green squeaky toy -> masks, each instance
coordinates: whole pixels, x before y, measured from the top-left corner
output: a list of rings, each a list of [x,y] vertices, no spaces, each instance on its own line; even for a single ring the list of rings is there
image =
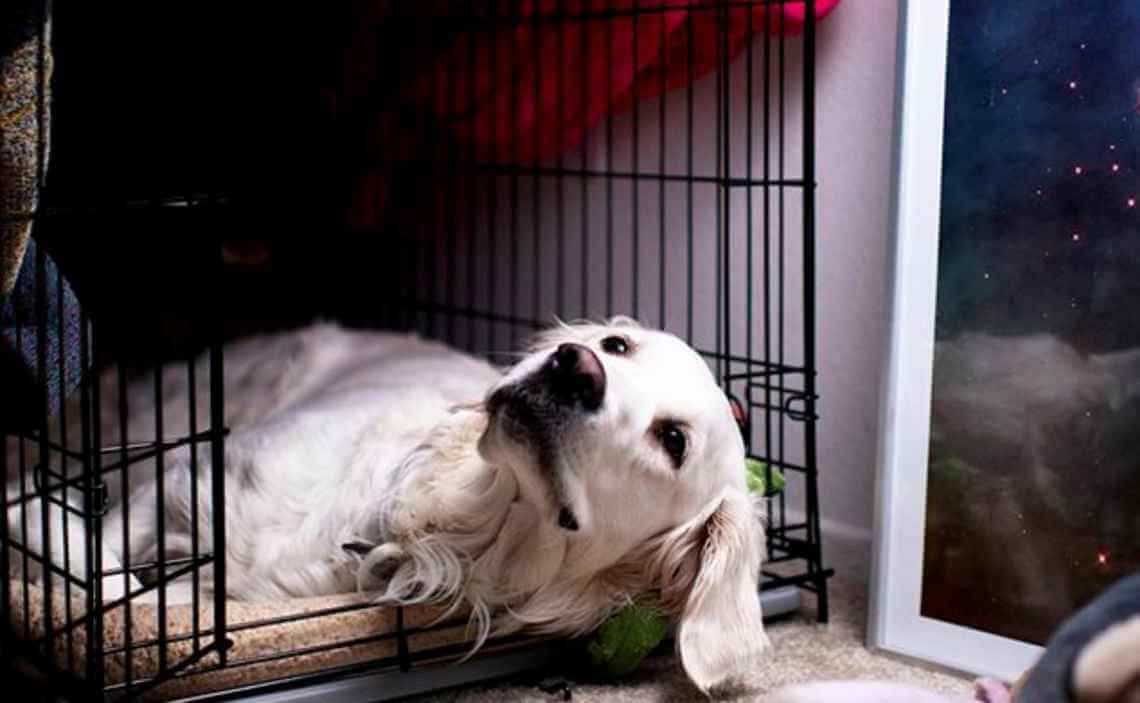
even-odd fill
[[[670,624],[668,618],[650,600],[635,600],[609,618],[594,634],[588,642],[586,649],[591,670],[604,678],[620,678],[634,671],[646,656],[662,642],[668,633]],[[785,477],[775,468],[770,469],[771,486],[768,485],[768,468],[764,462],[747,457],[745,464],[747,485],[750,491],[761,496],[770,496],[784,490],[786,483]]]

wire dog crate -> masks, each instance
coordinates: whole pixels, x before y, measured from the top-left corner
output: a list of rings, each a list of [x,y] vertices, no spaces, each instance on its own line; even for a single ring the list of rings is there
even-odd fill
[[[265,610],[225,601],[225,520],[218,513],[172,556],[161,528],[151,560],[105,567],[105,548],[127,538],[130,520],[108,525],[106,506],[126,498],[134,471],[162,478],[174,452],[188,457],[192,473],[212,471],[212,504],[224,505],[224,342],[243,335],[329,316],[355,326],[411,330],[499,360],[552,320],[627,315],[680,335],[698,349],[745,415],[748,453],[787,474],[787,490],[769,499],[765,593],[813,591],[820,621],[829,616],[816,480],[815,158],[814,139],[815,3],[786,0],[510,0],[409,2],[349,0],[324,11],[263,11],[199,4],[176,11],[166,7],[20,0],[24,59],[33,81],[26,93],[11,93],[35,138],[24,154],[30,191],[3,215],[1,237],[32,236],[0,332],[26,370],[19,408],[4,402],[3,599],[8,612],[2,654],[4,668],[40,685],[45,697],[130,699],[277,692],[315,685],[326,698],[344,680],[376,675],[358,695],[389,697],[518,669],[559,645],[518,637],[488,643],[479,675],[432,667],[464,655],[466,643],[437,638],[456,623],[427,628],[418,614],[391,608],[370,631],[342,631],[353,614],[384,609],[349,599]],[[289,642],[291,624],[327,623],[336,636]],[[185,425],[167,419],[172,388],[188,391]],[[167,603],[171,581],[192,578],[190,606]],[[203,598],[197,578],[212,569],[217,594]],[[788,5],[802,5],[804,20],[793,27]],[[44,545],[28,538],[30,525],[40,529]]]

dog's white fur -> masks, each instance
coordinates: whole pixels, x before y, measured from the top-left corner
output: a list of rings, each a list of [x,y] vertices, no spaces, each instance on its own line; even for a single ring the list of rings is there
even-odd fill
[[[560,325],[538,336],[526,356],[504,375],[486,363],[415,336],[349,330],[326,324],[231,344],[226,351],[226,420],[233,430],[225,444],[227,596],[238,599],[276,599],[363,590],[392,603],[442,602],[470,610],[481,635],[522,630],[573,635],[588,632],[632,598],[653,590],[679,622],[678,646],[684,668],[701,690],[736,680],[767,648],[757,590],[764,545],[763,528],[744,481],[744,447],[729,405],[702,358],[679,339],[621,318],[601,324]],[[585,345],[597,354],[606,374],[603,406],[574,419],[554,441],[554,466],[539,466],[533,446],[511,434],[482,402],[498,389],[527,380],[564,341]],[[103,569],[119,564],[127,548],[132,563],[157,557],[156,519],[165,520],[167,559],[189,553],[195,514],[203,551],[210,548],[212,506],[209,456],[198,452],[197,510],[192,506],[189,449],[167,455],[164,469],[165,515],[158,517],[154,464],[134,471],[127,487],[112,485],[112,495],[129,494],[129,545],[121,544],[123,509],[119,503],[104,520]],[[186,382],[168,374],[164,381],[164,435],[187,428]],[[676,468],[650,428],[664,417],[685,422],[688,446],[683,466]],[[132,398],[131,441],[145,435],[154,413],[146,386],[139,403]],[[121,576],[104,579],[104,598],[113,599],[140,585]],[[629,339],[629,355],[606,354],[600,341],[614,334]],[[199,375],[199,428],[207,427],[205,368]],[[571,532],[557,523],[561,507],[572,509],[580,528]],[[30,528],[24,538],[33,550],[42,551],[42,535]],[[52,530],[52,554],[62,549],[63,529]],[[10,529],[20,538],[18,508],[9,512]],[[73,570],[83,573],[83,554],[72,548]],[[70,523],[68,539],[82,540],[80,522]],[[213,586],[208,568],[201,573],[207,593]]]

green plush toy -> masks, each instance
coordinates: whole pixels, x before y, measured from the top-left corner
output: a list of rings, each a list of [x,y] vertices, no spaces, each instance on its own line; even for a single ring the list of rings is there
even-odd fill
[[[632,602],[605,622],[588,642],[586,650],[592,672],[606,678],[616,678],[625,676],[635,670],[644,658],[664,640],[669,630],[669,620],[653,603],[641,600]],[[776,468],[771,468],[771,486],[767,485],[768,473],[766,465],[761,461],[749,458],[746,461],[746,479],[749,490],[759,495],[768,496],[781,492],[787,483],[784,477]]]
[[[775,495],[785,489],[786,483],[785,477],[776,468],[771,468],[771,486],[766,485],[768,479],[765,462],[746,457],[746,479],[749,490],[763,496]]]
[[[587,645],[587,652],[592,670],[607,678],[623,677],[635,670],[642,660],[662,642],[669,629],[669,619],[650,602],[636,600],[608,619],[599,629]]]

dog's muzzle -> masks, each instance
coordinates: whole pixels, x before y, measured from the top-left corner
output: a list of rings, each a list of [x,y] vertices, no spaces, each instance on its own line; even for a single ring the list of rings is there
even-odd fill
[[[603,405],[606,389],[606,374],[601,362],[593,351],[580,344],[564,343],[555,350],[534,370],[524,377],[495,390],[487,400],[486,409],[490,415],[498,420],[498,426],[506,436],[528,445],[541,472],[549,482],[558,511],[558,525],[566,531],[579,530],[579,520],[568,504],[563,480],[555,469],[559,462],[560,445],[569,429],[585,416],[597,412]]]
[[[606,387],[606,373],[594,351],[580,344],[564,343],[551,353],[539,367],[527,376],[496,390],[487,401],[487,410],[493,415],[505,409],[510,418],[532,433],[544,434],[552,430],[557,432],[580,411],[591,413],[598,411],[604,402]]]
[[[554,400],[569,405],[579,405],[587,411],[595,411],[600,408],[604,399],[606,387],[606,375],[600,361],[594,352],[583,345],[572,343],[563,343],[549,357],[540,372]]]

